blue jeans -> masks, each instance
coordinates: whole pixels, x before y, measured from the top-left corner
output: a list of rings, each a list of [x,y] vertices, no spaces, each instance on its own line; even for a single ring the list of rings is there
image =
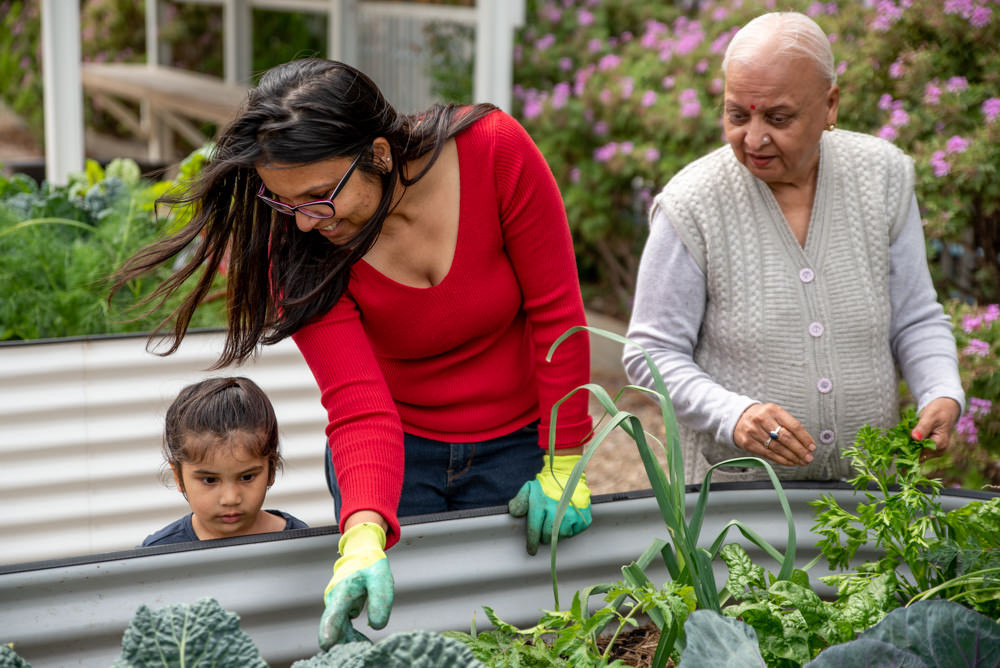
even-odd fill
[[[486,441],[467,443],[448,443],[404,433],[405,462],[403,487],[397,512],[399,517],[474,508],[504,505],[516,495],[523,483],[533,478],[542,468],[545,451],[538,444],[538,425],[536,421],[509,434]],[[325,468],[327,483],[333,498],[338,524],[340,519],[341,499],[329,448],[325,448]]]

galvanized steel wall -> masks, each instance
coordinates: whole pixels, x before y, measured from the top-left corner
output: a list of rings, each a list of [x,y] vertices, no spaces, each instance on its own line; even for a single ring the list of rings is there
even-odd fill
[[[193,550],[167,546],[64,562],[0,566],[0,643],[13,642],[19,655],[36,666],[108,666],[119,655],[123,633],[139,604],[157,608],[174,603],[192,603],[208,595],[241,617],[241,628],[249,634],[269,664],[276,667],[316,654],[322,590],[328,579],[339,536],[328,528],[229,539]],[[389,553],[396,586],[395,604],[387,628],[373,632],[361,618],[354,626],[374,639],[410,629],[468,630],[474,618],[480,630],[490,628],[481,607],[490,605],[503,620],[523,627],[537,622],[541,609],[554,609],[548,547],[532,558],[525,553],[523,521],[509,517],[504,507],[404,523],[402,540]],[[574,592],[587,586],[621,580],[620,567],[635,560],[657,538],[669,538],[658,507],[648,493],[629,493],[617,498],[595,498],[592,527],[579,536],[559,542],[558,576],[562,608],[571,604]],[[787,528],[774,491],[759,483],[742,484],[718,484],[711,494],[701,536],[705,547],[732,518],[740,520],[781,551],[786,546]],[[798,550],[795,563],[801,567],[817,555],[811,501],[828,492],[846,508],[863,499],[842,483],[789,483],[786,489],[795,521]],[[776,572],[777,564],[732,529],[728,541],[743,544],[757,564]],[[941,501],[945,511],[986,494],[946,492]],[[820,562],[809,572],[812,585],[825,595],[834,593],[817,579],[830,571]],[[717,585],[722,587],[728,572],[720,559],[714,563]],[[858,561],[873,559],[877,554],[869,543],[856,554]],[[661,563],[648,574],[658,584],[667,578]],[[686,501],[689,515],[698,494],[689,492]]]
[[[208,372],[222,348],[221,332],[189,334],[176,354],[163,358],[146,351],[146,337],[124,337],[0,345],[0,508],[0,564],[121,550],[136,546],[149,534],[190,511],[182,495],[162,481],[163,459],[160,451],[165,410],[180,388],[201,378],[218,375],[245,375],[259,384],[275,404],[285,466],[268,495],[266,507],[283,509],[315,527],[333,522],[333,506],[325,486],[322,463],[326,417],[311,373],[291,340],[264,349],[257,360],[244,366]]]

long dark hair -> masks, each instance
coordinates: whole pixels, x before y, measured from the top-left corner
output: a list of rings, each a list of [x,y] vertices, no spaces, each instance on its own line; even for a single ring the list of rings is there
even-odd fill
[[[154,311],[201,267],[202,272],[182,304],[159,324],[162,329],[172,320],[173,341],[163,356],[178,349],[197,306],[204,300],[221,265],[228,260],[228,327],[224,349],[214,369],[254,355],[258,345],[279,342],[331,308],[346,290],[350,267],[365,255],[375,242],[392,207],[396,184],[413,185],[429,170],[447,141],[496,108],[488,103],[465,107],[438,104],[422,114],[401,115],[389,104],[371,79],[350,65],[325,59],[310,58],[288,62],[266,72],[256,88],[251,89],[237,117],[222,131],[213,154],[196,181],[181,194],[165,197],[166,204],[194,204],[195,213],[189,223],[176,233],[139,250],[112,275],[112,294],[132,279],[145,274],[193,246],[191,258],[140,304]],[[261,182],[255,167],[269,163],[299,165],[361,154],[357,170],[381,180],[383,194],[371,220],[348,245],[336,246],[317,234],[303,233],[274,213],[255,196]],[[389,168],[373,160],[372,143],[378,136],[388,140],[392,160]],[[422,171],[406,179],[400,172],[401,165],[430,153],[430,157]]]

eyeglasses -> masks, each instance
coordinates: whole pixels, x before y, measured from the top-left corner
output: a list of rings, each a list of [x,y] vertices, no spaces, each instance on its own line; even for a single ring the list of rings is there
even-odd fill
[[[292,206],[270,198],[264,195],[265,189],[263,182],[256,196],[273,209],[282,214],[292,216],[299,210],[306,215],[313,218],[322,219],[333,218],[336,213],[334,201],[346,184],[357,165],[362,155],[359,153],[347,170],[328,198],[306,202],[298,205]]]

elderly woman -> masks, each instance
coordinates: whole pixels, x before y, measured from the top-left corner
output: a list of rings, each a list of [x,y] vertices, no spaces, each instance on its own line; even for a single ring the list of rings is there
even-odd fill
[[[770,13],[752,20],[733,37],[722,64],[725,77],[723,124],[728,144],[693,162],[668,182],[651,207],[649,237],[640,263],[635,301],[628,337],[649,352],[664,377],[680,423],[688,482],[700,482],[711,464],[748,454],[770,460],[781,478],[826,480],[850,476],[850,464],[840,455],[864,423],[889,427],[899,420],[897,368],[918,403],[919,419],[912,436],[944,448],[964,404],[951,325],[937,300],[927,265],[911,160],[892,144],[877,138],[836,128],[839,94],[829,40],[816,23],[799,13]],[[652,377],[638,348],[627,346],[623,360],[631,382],[652,388]],[[715,481],[757,479],[766,475],[762,468],[723,467],[712,474]]]

